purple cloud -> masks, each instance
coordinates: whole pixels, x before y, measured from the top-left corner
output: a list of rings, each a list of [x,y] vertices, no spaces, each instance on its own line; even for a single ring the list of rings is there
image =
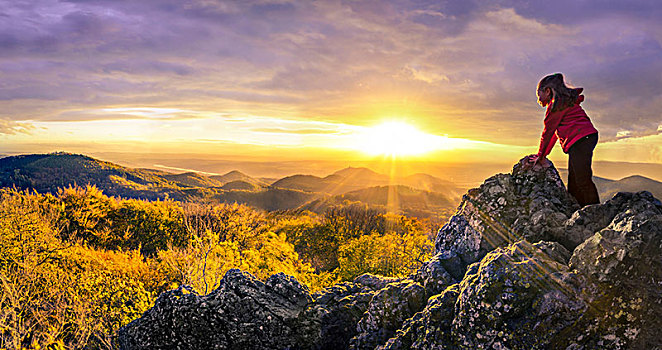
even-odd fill
[[[465,1],[236,1],[116,0],[24,1],[0,0],[0,117],[4,120],[50,120],[66,111],[122,106],[162,106],[187,109],[241,110],[248,114],[270,113],[365,125],[379,114],[356,119],[373,100],[398,110],[417,109],[433,132],[494,142],[527,144],[536,139],[542,122],[542,111],[536,104],[534,87],[544,74],[561,71],[573,82],[586,88],[586,108],[598,127],[603,140],[615,139],[619,131],[635,137],[659,133],[661,101],[658,90],[662,85],[662,49],[660,41],[662,6],[654,1],[572,1],[540,2],[499,0],[495,2]]]

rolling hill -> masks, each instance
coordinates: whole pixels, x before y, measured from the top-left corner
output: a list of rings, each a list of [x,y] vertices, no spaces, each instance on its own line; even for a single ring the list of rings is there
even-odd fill
[[[441,193],[421,190],[401,185],[396,185],[392,186],[377,186],[349,192],[342,194],[315,200],[300,207],[300,209],[321,213],[330,207],[340,205],[347,202],[361,202],[373,206],[400,213],[405,215],[424,218],[448,214],[455,208],[456,202],[452,200],[447,196]]]
[[[184,201],[199,201],[223,203],[245,203],[261,209],[270,210],[293,209],[320,195],[296,190],[267,188],[261,187],[262,182],[244,175],[236,177],[235,173],[220,178],[212,178],[196,173],[171,174],[161,171],[145,169],[133,169],[81,155],[59,152],[59,153],[12,156],[0,159],[0,187],[15,187],[21,189],[33,189],[42,193],[57,193],[59,188],[77,185],[93,185],[102,190],[106,195],[120,197],[152,200],[169,198]],[[244,178],[223,184],[222,179]]]
[[[214,177],[209,177],[193,172],[188,172],[180,174],[171,174],[163,175],[163,177],[173,182],[183,185],[193,187],[219,187],[224,185],[224,182],[213,178]]]
[[[317,192],[329,194],[336,194],[346,192],[344,191],[348,186],[356,190],[355,186],[350,184],[346,185],[343,184],[343,178],[334,176],[333,175],[323,178],[312,175],[303,175],[299,174],[286,177],[276,181],[272,185],[273,187],[287,189],[292,189],[311,192]]]
[[[165,198],[164,189],[178,190],[183,186],[166,178],[163,172],[143,169],[133,169],[125,168],[115,164],[94,159],[87,156],[62,153],[11,156],[0,159],[0,187],[16,187],[22,189],[33,189],[39,192],[55,193],[59,188],[74,185],[95,185],[109,195],[127,197],[148,199],[152,200]]]
[[[644,190],[652,193],[657,198],[662,198],[662,182],[657,181],[643,176],[635,175],[636,176],[631,176],[618,180],[611,180],[602,178],[594,179],[602,202],[603,202],[611,198],[618,192],[636,192]]]
[[[453,202],[457,202],[465,190],[456,186],[452,183],[427,174],[420,173],[401,178],[390,179],[389,176],[377,173],[367,168],[358,168],[348,167],[323,178],[311,175],[294,175],[283,178],[273,183],[273,187],[323,193],[331,195],[338,195],[370,187],[403,185],[418,190],[443,193],[447,198]]]
[[[265,187],[269,185],[269,183],[264,181],[261,179],[257,179],[249,176],[237,170],[233,170],[223,175],[215,175],[208,177],[211,179],[219,182],[225,184],[233,182],[240,181],[247,183],[252,184],[258,187]]]
[[[299,174],[282,178],[269,185],[265,181],[251,177],[238,171],[232,171],[223,175],[209,176],[193,172],[174,174],[158,170],[129,168],[81,155],[60,152],[49,154],[12,156],[0,159],[0,186],[24,189],[34,189],[40,192],[56,193],[59,188],[75,185],[94,185],[110,196],[153,200],[168,198],[183,201],[200,201],[210,203],[241,203],[265,210],[308,209],[319,212],[329,207],[347,202],[362,202],[372,206],[386,208],[409,215],[423,217],[435,216],[455,207],[460,190],[451,183],[426,174],[419,174],[392,180],[387,176],[365,168],[346,168],[325,177]]]
[[[220,187],[224,190],[235,190],[252,191],[256,191],[260,189],[261,188],[260,186],[253,183],[241,180],[235,180],[237,181],[232,181],[227,183]]]

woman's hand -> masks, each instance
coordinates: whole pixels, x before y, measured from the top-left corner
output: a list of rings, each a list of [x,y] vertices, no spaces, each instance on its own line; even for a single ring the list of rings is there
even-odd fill
[[[531,154],[526,157],[526,161],[523,167],[524,171],[532,168],[536,165],[540,164],[541,165],[545,163],[546,159],[545,157],[540,157],[536,154]]]

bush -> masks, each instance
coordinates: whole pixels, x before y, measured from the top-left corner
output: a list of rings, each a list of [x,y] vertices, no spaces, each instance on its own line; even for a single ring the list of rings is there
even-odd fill
[[[391,276],[399,276],[412,269],[415,264],[429,254],[432,244],[427,233],[428,227],[418,220],[372,208],[362,204],[351,204],[330,208],[322,217],[316,217],[309,213],[283,219],[276,227],[276,232],[284,232],[304,261],[311,264],[318,272],[333,272],[339,280],[351,280],[356,276],[367,272]],[[394,243],[407,251],[397,255]]]
[[[107,252],[60,241],[57,237],[61,234],[60,220],[61,208],[52,203],[53,197],[1,189],[0,194],[0,285],[2,289],[0,300],[0,348],[110,348],[110,336],[121,326],[142,314],[154,301],[155,295],[146,287],[154,278],[139,253]],[[81,205],[74,214],[77,219],[83,218],[88,209]],[[90,216],[88,223],[97,220]]]
[[[57,194],[61,210],[61,221],[65,238],[72,241],[81,240],[87,243],[100,247],[106,247],[109,239],[109,227],[111,223],[108,220],[108,215],[116,204],[114,200],[104,195],[102,191],[93,186],[89,186],[84,187],[72,186],[60,189]]]
[[[310,289],[317,290],[332,283],[331,274],[316,275],[313,268],[301,261],[292,244],[288,242],[284,233],[278,234],[268,230],[270,224],[266,216],[262,212],[243,205],[225,204],[215,206],[189,205],[185,209],[187,226],[191,232],[192,237],[185,247],[172,247],[158,253],[158,262],[156,268],[162,275],[167,276],[169,285],[186,284],[192,286],[198,293],[205,294],[216,288],[227,270],[237,268],[250,272],[258,278],[265,279],[274,273],[281,272],[295,276],[298,280],[309,285]]]
[[[185,223],[184,211],[178,203],[173,201],[147,201],[132,199],[118,201],[108,215],[108,226],[103,230],[109,233],[101,246],[107,249],[114,249],[121,248],[127,250],[139,249],[144,256],[153,256],[160,250],[164,250],[170,245],[180,247],[186,245],[189,239],[189,233],[186,228]]]
[[[411,232],[405,235],[392,233],[381,234],[376,232],[371,234],[358,237],[341,246],[339,250],[339,266],[336,273],[340,280],[351,280],[360,275],[366,273],[395,277],[403,277],[415,271],[422,263],[430,258],[434,246],[423,232]]]

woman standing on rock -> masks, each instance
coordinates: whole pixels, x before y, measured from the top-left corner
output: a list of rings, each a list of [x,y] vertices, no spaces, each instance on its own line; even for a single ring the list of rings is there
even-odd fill
[[[544,128],[540,141],[539,150],[537,154],[529,156],[529,165],[543,164],[558,138],[564,152],[569,155],[568,166],[568,191],[578,202],[582,206],[599,203],[598,193],[595,185],[592,180],[592,171],[591,167],[593,152],[598,140],[598,132],[594,127],[587,115],[579,104],[585,100],[582,94],[583,88],[571,88],[567,86],[561,73],[556,73],[545,77],[539,82],[537,90],[538,101],[540,105],[547,108],[544,120]]]

